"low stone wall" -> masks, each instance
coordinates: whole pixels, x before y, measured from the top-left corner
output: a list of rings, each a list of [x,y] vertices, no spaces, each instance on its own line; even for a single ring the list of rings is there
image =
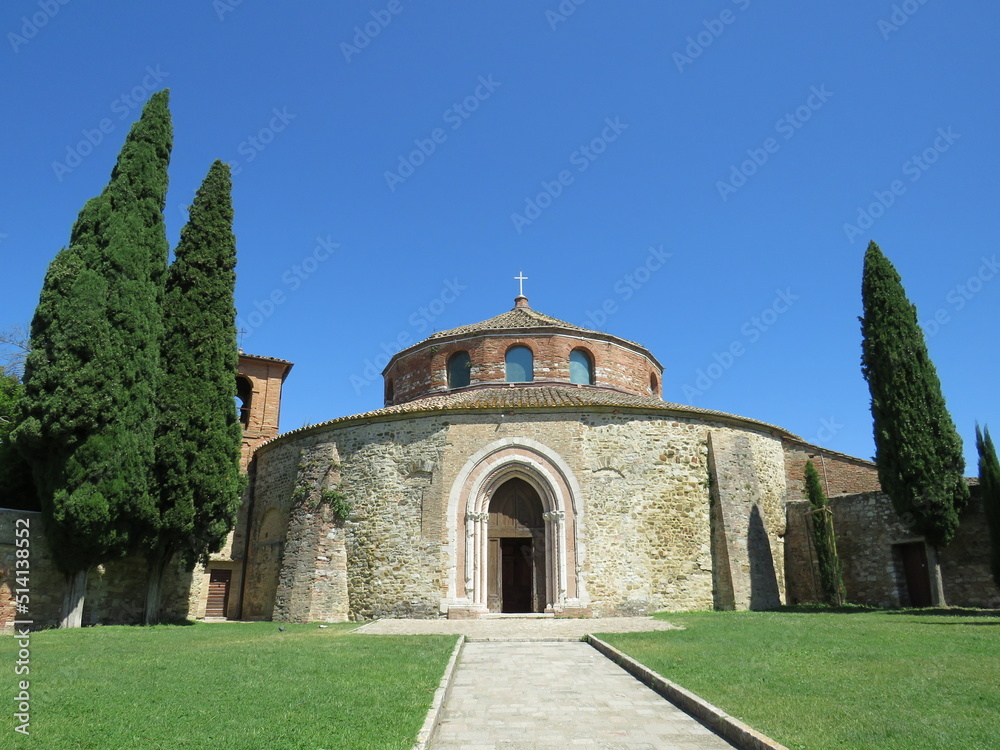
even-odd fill
[[[66,580],[56,566],[43,533],[41,513],[0,508],[0,630],[10,630],[14,619],[31,619],[33,628],[57,627],[60,620]],[[146,580],[146,566],[143,558],[134,557],[100,566],[90,572],[82,617],[83,625],[132,624],[142,622]],[[161,615],[164,620],[183,619],[188,615],[192,593],[192,575],[176,562],[167,571],[163,585]],[[17,562],[16,530],[26,526],[29,533],[28,559],[28,612],[22,615],[17,612],[15,596],[19,587]]]
[[[901,563],[894,555],[894,545],[922,540],[901,524],[887,495],[879,491],[831,498],[838,552],[842,565],[848,602],[875,606],[896,607],[909,605],[905,579]],[[1000,607],[1000,589],[993,583],[989,566],[990,541],[978,489],[973,485],[971,502],[963,513],[959,530],[951,544],[938,553],[946,602],[949,606],[995,608]],[[819,575],[805,517],[809,509],[808,501],[792,501],[787,506],[788,521],[785,542],[789,603],[811,603],[819,600]]]

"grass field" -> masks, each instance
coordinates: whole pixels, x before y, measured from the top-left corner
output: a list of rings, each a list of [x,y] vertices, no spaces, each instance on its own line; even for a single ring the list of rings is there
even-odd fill
[[[601,636],[634,658],[794,750],[849,748],[853,750],[995,750],[1000,747],[1000,616],[999,612],[961,615],[948,611],[885,612],[857,609],[844,612],[814,611],[689,613],[662,616],[687,630]]]
[[[0,637],[4,714],[0,748],[180,750],[191,748],[218,750],[329,750],[383,748],[409,750],[422,724],[456,639],[450,636],[348,636],[354,625],[286,625],[283,633],[272,623],[220,623],[153,627],[102,627],[32,633],[30,644],[31,721],[27,738],[13,731],[12,705],[17,694],[14,671],[17,647],[14,638]]]

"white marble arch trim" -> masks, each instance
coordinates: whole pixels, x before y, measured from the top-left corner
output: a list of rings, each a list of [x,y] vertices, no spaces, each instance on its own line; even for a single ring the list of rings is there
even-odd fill
[[[525,479],[539,492],[545,513],[562,511],[566,516],[556,516],[557,543],[561,552],[559,563],[562,570],[556,594],[561,600],[568,592],[576,603],[585,600],[580,572],[585,550],[578,533],[584,515],[580,486],[570,466],[556,451],[533,439],[506,437],[487,444],[467,459],[451,486],[446,519],[449,544],[448,555],[449,567],[447,600],[441,604],[444,612],[450,603],[473,605],[467,595],[467,586],[478,589],[474,582],[466,580],[469,563],[474,563],[475,550],[468,550],[466,514],[486,512],[489,496],[502,482],[515,476]],[[567,548],[572,549],[572,561],[564,557]]]

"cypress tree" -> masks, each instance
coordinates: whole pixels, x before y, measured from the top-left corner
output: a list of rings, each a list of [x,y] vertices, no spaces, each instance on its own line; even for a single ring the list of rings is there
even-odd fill
[[[899,275],[875,242],[870,242],[865,257],[862,290],[864,315],[861,319],[863,338],[862,370],[870,389],[878,474],[881,487],[888,495],[902,521],[936,548],[948,545],[957,530],[960,512],[968,501],[968,487],[963,478],[964,464],[961,441],[946,407],[936,370],[929,357],[915,308],[906,297]]]
[[[987,521],[991,545],[991,570],[995,584],[1000,588],[1000,462],[988,429],[981,430],[977,424],[976,429],[976,437],[978,456],[978,468],[981,497]]]
[[[155,518],[155,504],[151,491],[156,386],[159,372],[160,306],[168,251],[162,215],[167,190],[167,168],[172,142],[167,91],[153,94],[128,134],[106,189],[83,207],[71,233],[70,243],[50,264],[31,326],[31,351],[25,364],[25,392],[13,438],[31,465],[53,558],[68,580],[62,626],[80,626],[88,570],[98,564],[128,555]]]
[[[812,534],[820,575],[821,589],[823,601],[831,605],[839,605],[843,603],[844,593],[841,566],[837,553],[831,511],[817,471],[811,459],[806,464],[804,473],[807,497],[812,509]]]
[[[0,374],[0,502],[4,507],[35,511],[39,510],[38,502],[31,476],[30,467],[12,442],[10,435],[14,427],[18,406],[23,390],[23,386],[14,374]]]
[[[166,279],[164,303],[164,334],[161,352],[162,378],[159,393],[161,411],[157,431],[158,528],[149,542],[149,573],[146,604],[146,623],[158,621],[161,584],[165,567],[176,553],[190,566],[207,560],[208,553],[219,551],[234,523],[243,486],[240,464],[241,430],[235,410],[236,378],[238,360],[234,300],[236,248],[232,229],[233,215],[229,166],[216,160],[197,193]]]

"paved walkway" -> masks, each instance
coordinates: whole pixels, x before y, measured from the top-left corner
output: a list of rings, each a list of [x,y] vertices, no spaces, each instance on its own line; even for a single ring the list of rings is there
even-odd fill
[[[602,748],[608,750],[732,750],[732,746],[692,719],[585,643],[559,642],[466,642],[438,726],[428,746],[429,750],[567,750],[571,748]]]
[[[578,639],[589,633],[634,632],[677,629],[673,624],[650,617],[622,617],[594,619],[530,618],[506,618],[467,620],[448,620],[390,619],[375,621],[358,628],[355,632],[361,634],[448,634],[463,635],[472,640],[543,640]]]

